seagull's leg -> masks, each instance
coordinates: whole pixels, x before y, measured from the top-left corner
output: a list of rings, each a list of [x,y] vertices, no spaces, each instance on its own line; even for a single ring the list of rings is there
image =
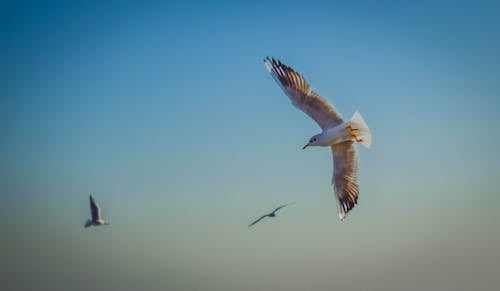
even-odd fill
[[[358,137],[359,129],[354,128],[350,125],[349,125],[345,128],[348,129],[350,132],[351,137],[355,139],[356,142],[363,142],[363,139]]]
[[[346,128],[347,129],[349,130],[351,135],[354,137],[356,136],[359,131],[359,129],[354,128],[350,125],[347,125]]]
[[[352,138],[356,138],[357,135],[359,131],[359,129],[354,128],[350,125],[346,126],[346,129],[348,129],[350,134]]]

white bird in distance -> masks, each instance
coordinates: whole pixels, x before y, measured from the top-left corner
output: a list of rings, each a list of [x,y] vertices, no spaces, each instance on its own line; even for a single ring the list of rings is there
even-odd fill
[[[90,203],[91,215],[91,219],[88,219],[83,227],[87,228],[91,226],[95,226],[110,225],[110,222],[103,219],[102,220],[101,212],[100,208],[98,204],[94,199],[92,195],[90,195]]]
[[[349,121],[345,121],[332,105],[312,89],[308,82],[298,73],[294,70],[281,62],[272,58],[266,57],[264,62],[267,69],[286,94],[290,99],[293,105],[311,117],[321,128],[322,132],[311,137],[303,149],[310,146],[317,146],[330,147],[333,155],[334,168],[332,182],[334,189],[339,217],[342,221],[348,212],[357,204],[359,189],[357,180],[358,160],[354,143],[357,142],[363,144],[366,148],[370,148],[372,140],[370,130],[361,115],[356,111]]]

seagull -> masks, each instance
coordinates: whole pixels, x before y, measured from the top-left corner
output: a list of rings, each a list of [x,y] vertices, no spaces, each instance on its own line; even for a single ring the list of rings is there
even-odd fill
[[[250,227],[257,223],[261,220],[266,217],[274,217],[276,216],[276,212],[282,208],[286,207],[286,206],[294,204],[295,203],[288,203],[290,204],[285,204],[280,206],[275,209],[270,213],[264,215],[259,218],[250,224],[248,227]]]
[[[311,137],[308,142],[302,149],[312,146],[330,147],[332,152],[334,167],[332,180],[338,213],[340,220],[344,219],[346,215],[357,203],[359,192],[357,177],[358,159],[354,143],[360,143],[369,149],[371,145],[371,132],[360,113],[356,111],[349,121],[345,121],[332,105],[312,89],[308,82],[299,73],[276,59],[265,57],[264,62],[267,69],[289,98],[294,106],[304,112],[316,122],[323,131]]]
[[[110,225],[110,222],[102,219],[101,214],[100,208],[96,201],[94,199],[92,195],[90,195],[90,197],[91,219],[87,220],[84,226],[86,228],[92,226]]]

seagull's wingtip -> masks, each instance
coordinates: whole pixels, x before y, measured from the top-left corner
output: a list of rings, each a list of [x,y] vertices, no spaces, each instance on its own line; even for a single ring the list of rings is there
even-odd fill
[[[268,72],[272,72],[272,64],[270,60],[269,59],[265,59],[264,62],[265,66],[268,71]]]

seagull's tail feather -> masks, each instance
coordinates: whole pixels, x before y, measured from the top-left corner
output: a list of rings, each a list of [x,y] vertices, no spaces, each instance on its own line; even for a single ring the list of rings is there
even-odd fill
[[[356,140],[366,147],[366,148],[370,148],[372,140],[371,136],[371,132],[369,128],[361,115],[357,110],[353,115],[349,121],[349,123],[353,128],[358,130],[357,133]]]
[[[85,224],[84,227],[87,228],[91,226],[92,224],[92,220],[88,219]]]

